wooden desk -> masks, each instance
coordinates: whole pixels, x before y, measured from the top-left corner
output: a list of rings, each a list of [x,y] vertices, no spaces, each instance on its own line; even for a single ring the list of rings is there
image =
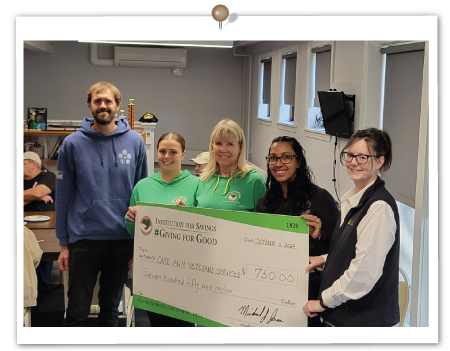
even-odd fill
[[[60,253],[60,248],[59,241],[56,236],[55,225],[55,211],[37,211],[33,212],[24,212],[24,217],[34,215],[42,215],[51,217],[48,221],[38,222],[27,222],[26,227],[30,229],[34,233],[39,244],[43,252],[42,256],[41,261],[57,261]]]
[[[55,211],[30,211],[28,212],[24,212],[24,217],[34,215],[39,215],[48,216],[51,218],[47,221],[39,222],[30,222],[23,220],[27,222],[26,227],[34,231],[34,229],[55,229]]]
[[[38,242],[43,252],[42,256],[41,261],[57,261],[61,250],[58,238],[57,240],[55,229],[32,229],[32,231],[35,235]]]

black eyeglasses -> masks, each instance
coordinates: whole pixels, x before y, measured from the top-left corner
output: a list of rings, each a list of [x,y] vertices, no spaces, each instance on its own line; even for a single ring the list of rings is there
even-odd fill
[[[356,158],[356,162],[359,164],[366,164],[371,156],[372,157],[378,158],[378,156],[366,155],[354,155],[350,153],[346,152],[345,151],[342,155],[342,159],[347,162],[352,162],[353,158]]]
[[[291,163],[293,158],[298,156],[296,155],[285,154],[279,157],[271,155],[272,156],[266,156],[267,163],[270,165],[275,165],[278,161],[279,159],[283,164],[287,164]]]

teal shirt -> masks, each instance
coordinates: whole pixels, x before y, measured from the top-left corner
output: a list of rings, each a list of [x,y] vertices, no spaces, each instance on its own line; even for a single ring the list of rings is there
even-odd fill
[[[243,179],[240,174],[235,177],[224,177],[217,173],[206,181],[200,181],[196,195],[197,207],[253,212],[259,199],[265,192],[265,181],[263,176],[255,170],[250,170]]]
[[[187,206],[196,206],[196,195],[195,197],[199,182],[199,178],[194,176],[189,171],[185,170],[175,178],[171,182],[167,183],[160,178],[159,173],[155,173],[151,176],[143,179],[137,183],[132,192],[130,200],[130,206],[135,206],[137,201],[156,203],[163,204],[175,205],[177,200],[181,199],[185,202]],[[129,234],[134,237],[135,223],[125,219],[126,227]]]

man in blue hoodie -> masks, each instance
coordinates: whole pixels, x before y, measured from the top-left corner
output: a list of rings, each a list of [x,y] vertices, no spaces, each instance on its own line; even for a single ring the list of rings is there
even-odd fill
[[[61,271],[69,270],[68,306],[64,326],[83,326],[89,316],[93,290],[100,271],[99,312],[98,326],[118,326],[118,306],[133,254],[133,241],[126,229],[124,219],[133,188],[139,180],[147,177],[147,165],[145,148],[142,137],[130,128],[126,120],[114,117],[120,107],[121,95],[118,89],[110,83],[100,82],[89,88],[87,102],[93,118],[84,118],[80,130],[66,137],[58,155],[56,189],[56,234],[60,242],[61,252],[58,261]]]

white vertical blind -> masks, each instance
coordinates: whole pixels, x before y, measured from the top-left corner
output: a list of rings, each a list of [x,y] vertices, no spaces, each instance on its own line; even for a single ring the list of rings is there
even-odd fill
[[[383,120],[383,129],[388,132],[392,140],[393,154],[393,160],[390,170],[383,175],[386,182],[386,186],[395,199],[411,207],[415,208],[415,196],[417,173],[417,167],[420,121],[424,55],[423,46],[417,44],[405,45],[382,49],[381,53],[386,53],[385,86]]]

